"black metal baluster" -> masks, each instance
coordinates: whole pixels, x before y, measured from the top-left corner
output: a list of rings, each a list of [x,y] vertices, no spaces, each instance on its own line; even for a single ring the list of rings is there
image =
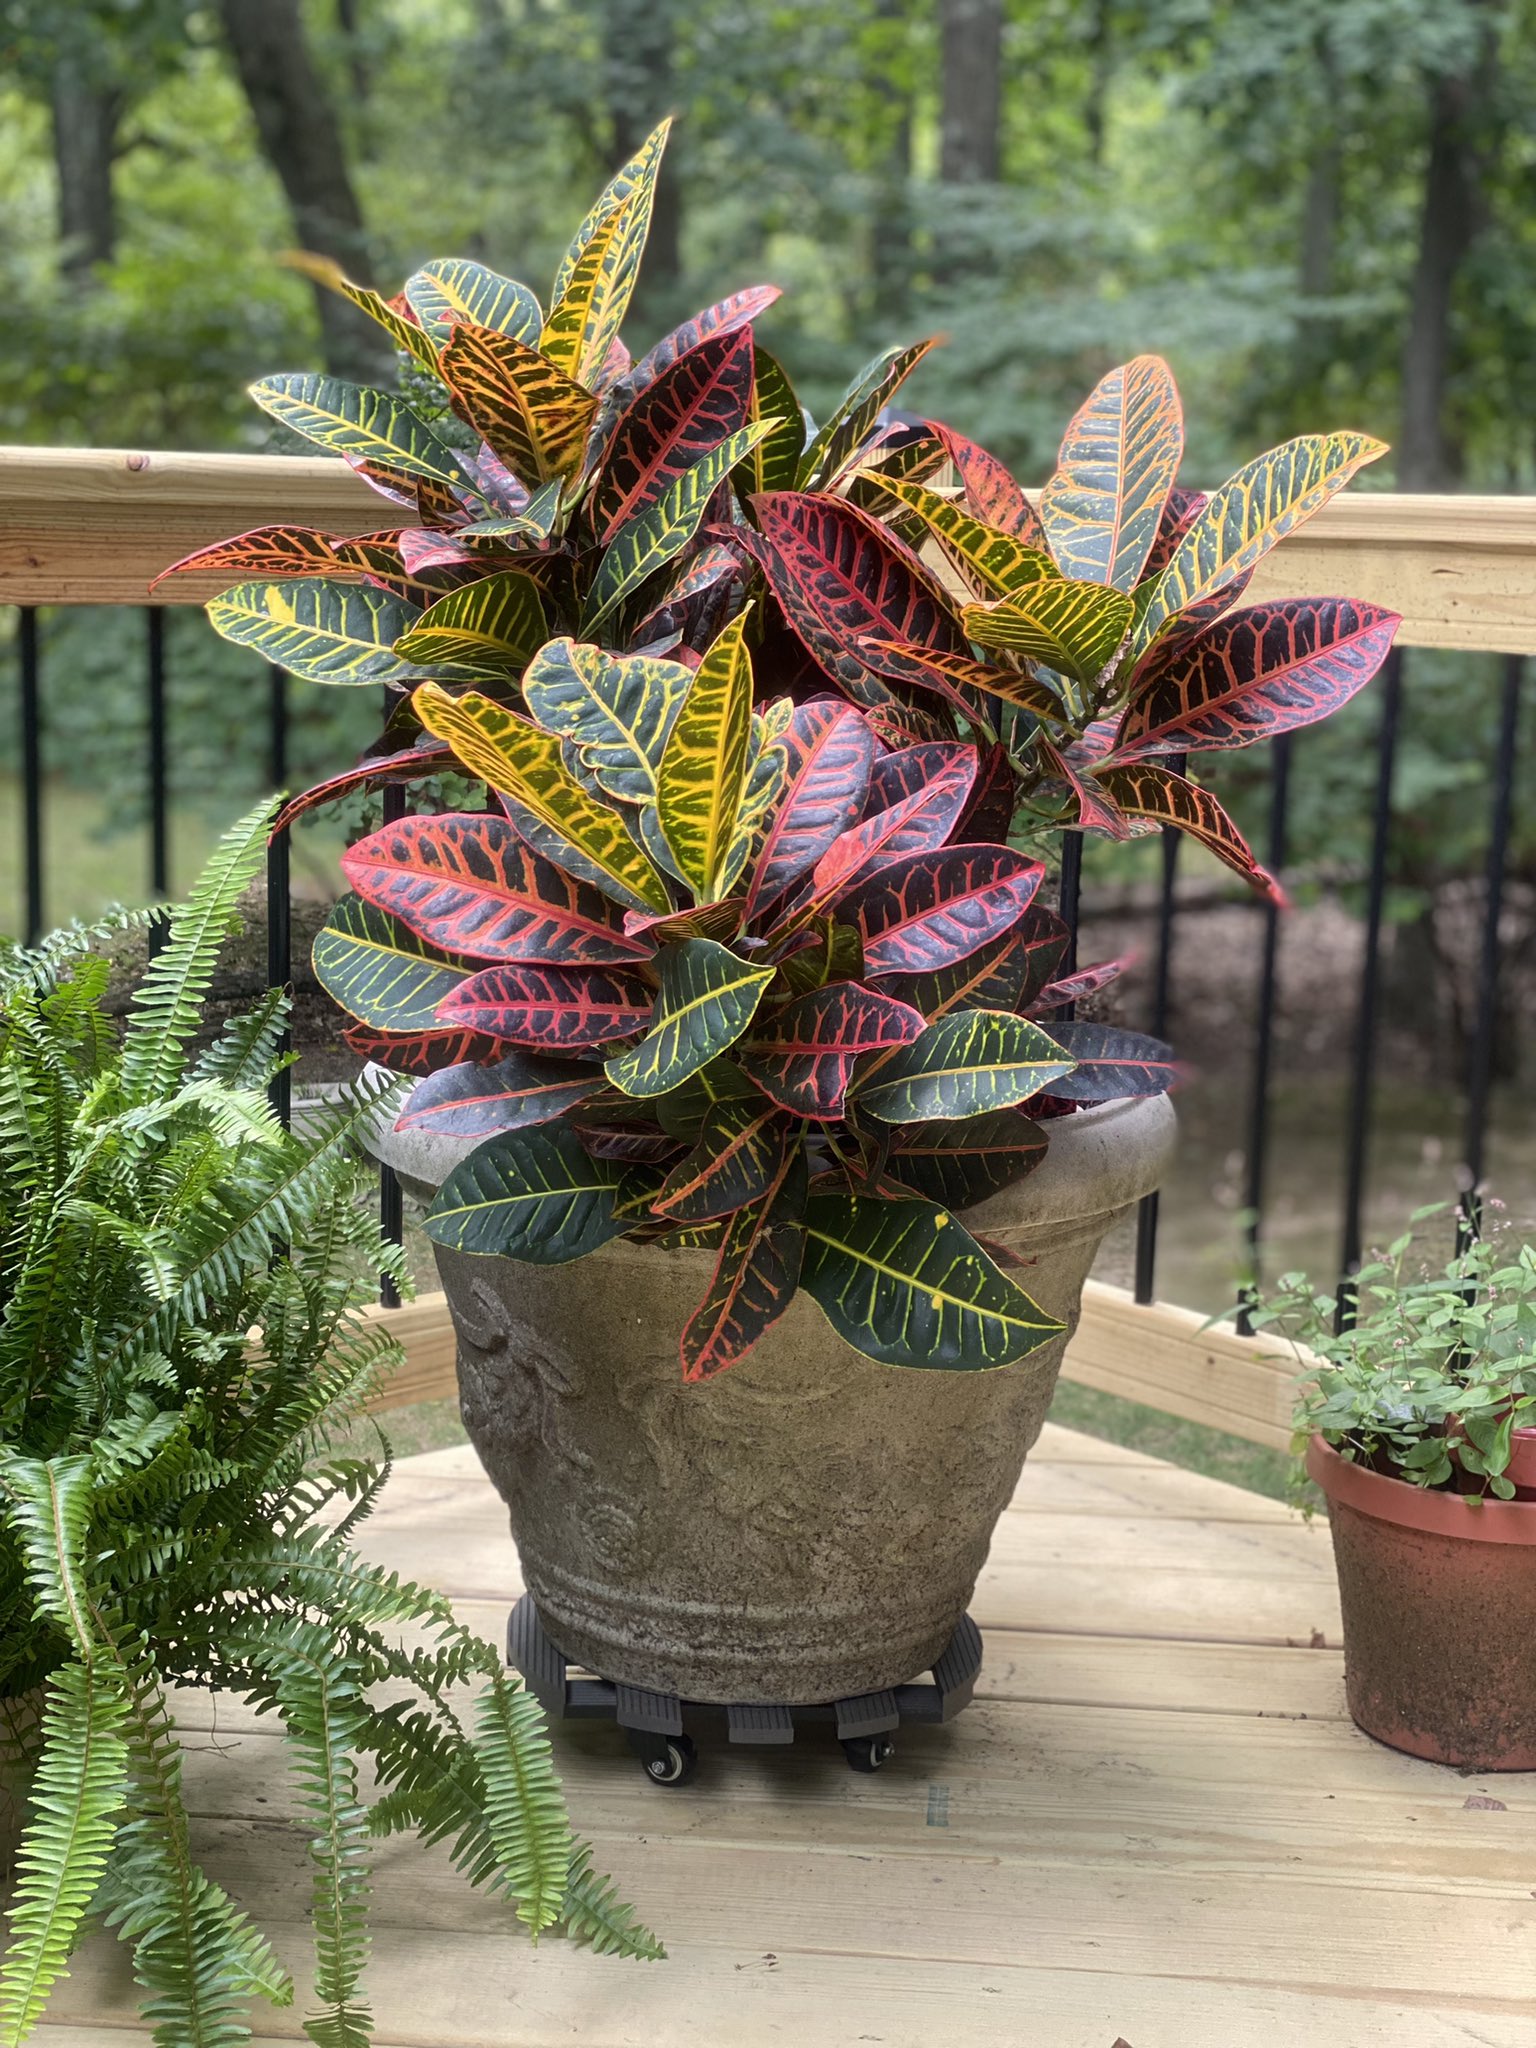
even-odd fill
[[[1395,648],[1384,665],[1382,705],[1359,1007],[1357,1015],[1352,1084],[1347,1123],[1347,1168],[1336,1326],[1341,1332],[1353,1323],[1355,1294],[1351,1279],[1360,1266],[1363,1250],[1363,1214],[1367,1168],[1381,927],[1383,921],[1392,812],[1392,789],[1403,702],[1404,654]]]
[[[1078,943],[1083,852],[1083,833],[1068,830],[1061,836],[1059,894],[1059,913],[1067,928],[1068,938],[1059,973],[1063,978],[1076,972],[1078,961]],[[1075,1014],[1075,1005],[1064,1006],[1060,1014],[1068,1019]]]
[[[1149,1029],[1154,1038],[1165,1039],[1168,1029],[1178,853],[1182,835],[1176,828],[1164,826],[1160,836],[1161,876],[1158,921],[1158,936]],[[1143,1198],[1138,1207],[1134,1287],[1135,1302],[1143,1306],[1155,1300],[1155,1274],[1160,1195],[1155,1189]],[[1184,772],[1185,757],[1171,757],[1167,765],[1177,773]]]
[[[1457,1247],[1462,1251],[1480,1232],[1482,1214],[1481,1183],[1484,1175],[1486,1130],[1495,1043],[1500,952],[1499,933],[1506,865],[1511,833],[1521,697],[1525,672],[1524,657],[1510,654],[1504,661],[1498,743],[1493,766],[1493,792],[1486,868],[1484,918],[1477,984],[1475,1020],[1469,1056],[1463,1154],[1468,1180],[1462,1194]]]
[[[1237,1320],[1239,1334],[1251,1334],[1250,1308],[1261,1278],[1263,1204],[1270,1128],[1270,1093],[1274,1040],[1274,1021],[1278,984],[1280,905],[1272,899],[1266,902],[1258,1017],[1248,1135],[1246,1190],[1248,1276]],[[1288,798],[1293,738],[1288,733],[1272,742],[1272,782],[1266,858],[1270,873],[1278,880],[1286,860]]]
[[[401,1245],[404,1237],[403,1196],[397,1175],[387,1164],[380,1164],[380,1222],[382,1234],[392,1243]],[[405,788],[401,785],[386,785],[381,793],[384,824],[396,822],[406,814]],[[400,1307],[400,1295],[392,1278],[381,1275],[380,1300],[385,1309]],[[384,691],[384,716],[387,721],[393,708],[393,694],[387,685]]]
[[[146,678],[148,725],[148,787],[150,837],[149,886],[153,900],[164,903],[170,893],[168,807],[168,766],[165,643],[166,614],[161,606],[146,607]],[[168,922],[158,917],[148,931],[148,953],[152,959],[163,948],[168,935]]]
[[[35,945],[43,935],[44,893],[42,735],[38,625],[35,607],[18,608],[18,645],[23,802],[24,910],[23,925],[26,945]]]
[[[269,839],[266,863],[267,975],[269,988],[292,992],[291,946],[290,837],[287,828]],[[269,778],[274,791],[284,792],[288,773],[288,676],[281,668],[269,669]],[[286,1067],[269,1084],[270,1104],[285,1128],[291,1123],[292,1071]],[[286,1056],[292,1048],[291,1028],[285,1028],[278,1045],[279,1055]]]

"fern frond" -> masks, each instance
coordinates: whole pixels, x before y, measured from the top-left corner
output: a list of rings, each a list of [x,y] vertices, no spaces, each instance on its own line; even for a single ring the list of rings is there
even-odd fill
[[[260,1655],[275,1680],[301,1802],[316,1829],[310,1848],[316,1867],[311,1897],[316,1959],[315,1990],[325,2009],[304,2019],[305,2031],[318,2048],[368,2048],[372,2014],[354,1996],[370,1949],[366,1920],[371,1860],[367,1814],[359,1795],[356,1755],[369,1718],[356,1668],[337,1652],[328,1632],[315,1624],[292,1622],[279,1644],[261,1646]]]
[[[49,934],[36,947],[24,948],[0,942],[0,996],[21,985],[44,991],[52,987],[71,964],[89,955],[104,942],[126,931],[147,929],[165,914],[165,906],[134,908],[111,906],[92,921],[73,920]]]
[[[252,1010],[227,1022],[212,1045],[195,1062],[190,1073],[193,1081],[213,1080],[238,1089],[263,1086],[272,1074],[291,1012],[291,998],[284,989],[271,990]]]
[[[559,1918],[572,1852],[571,1829],[538,1699],[497,1672],[478,1700],[473,1751],[484,1780],[486,1820],[509,1884],[517,1900],[517,1913],[535,1935]]]
[[[22,1838],[11,1918],[11,1943],[0,1969],[0,2039],[7,2048],[18,2048],[40,2016],[53,1983],[65,1970],[70,1951],[94,1899],[124,1801],[127,1755],[122,1729],[127,1706],[105,1676],[83,1664],[68,1664],[50,1678],[43,1724],[43,1746],[32,1787],[33,1817]]]
[[[89,1455],[65,1456],[46,1461],[26,1459],[0,1447],[0,1501],[17,1540],[39,1605],[72,1640],[77,1654],[89,1666],[96,1644],[87,1609],[88,1601],[81,1562],[92,1511],[93,1465]]]
[[[238,899],[261,867],[273,804],[267,800],[224,833],[185,906],[174,914],[166,947],[149,966],[135,996],[130,1023],[124,1036],[120,1073],[125,1101],[142,1103],[172,1090],[181,1076],[184,1049],[199,1027],[201,1012],[222,945],[236,922]]]
[[[148,1651],[142,1643],[118,1650],[128,1713],[127,1732],[131,1777],[130,1817],[120,1826],[103,1894],[106,1923],[133,1947],[135,1977],[147,1995],[142,2011],[153,2024],[157,2048],[243,2048],[250,2038],[246,2010],[252,1996],[262,1996],[278,2006],[292,2003],[293,1981],[243,1911],[195,1865],[191,1855],[181,1788],[181,1758],[164,1695]]]
[[[591,1871],[592,1848],[584,1843],[578,1846],[571,1860],[561,1918],[564,1930],[572,1939],[589,1945],[595,1953],[647,1960],[663,1960],[667,1953],[661,1941],[636,1919],[634,1909],[619,1899],[613,1879]]]

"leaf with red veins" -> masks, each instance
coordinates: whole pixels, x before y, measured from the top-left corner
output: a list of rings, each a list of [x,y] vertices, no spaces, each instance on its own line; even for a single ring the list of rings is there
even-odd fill
[[[1296,599],[1230,613],[1191,639],[1153,651],[1118,730],[1114,751],[1116,761],[1209,749],[1236,749],[1311,725],[1337,710],[1370,681],[1385,658],[1401,620],[1397,613],[1343,599]]]
[[[861,713],[836,699],[824,699],[795,707],[785,732],[776,743],[788,758],[783,788],[752,866],[743,921],[749,924],[818,861],[860,814],[866,799],[877,745]]]
[[[488,967],[460,984],[437,1011],[442,1024],[482,1031],[509,1043],[560,1050],[587,1050],[642,1031],[650,1024],[655,991],[636,975],[619,968],[518,965]]]
[[[835,981],[800,996],[757,1028],[739,1056],[742,1068],[773,1102],[792,1114],[823,1121],[840,1117],[855,1063],[865,1052],[914,1041],[926,1027],[923,1015],[909,1005],[856,982]]]
[[[930,784],[844,832],[829,847],[812,872],[809,904],[820,905],[832,900],[877,864],[942,845],[958,820],[976,778],[975,750],[968,750],[969,757],[942,771]]]
[[[488,962],[530,962],[565,965],[597,965],[649,960],[655,948],[644,937],[630,936],[619,926],[617,909],[602,893],[534,852],[504,819],[493,814],[411,815],[378,829],[346,850],[340,863],[351,885],[364,900],[386,910],[429,943]]]
[[[1000,461],[988,451],[943,423],[929,422],[933,433],[939,438],[961,478],[966,509],[978,519],[1035,547],[1046,548],[1045,529],[1022,489]]]
[[[752,500],[759,527],[753,546],[790,626],[820,666],[854,702],[871,708],[892,699],[891,681],[933,687],[915,663],[906,671],[898,655],[882,655],[878,671],[862,644],[870,637],[963,656],[967,647],[955,612],[937,579],[888,529],[844,500],[816,492],[765,493]]]
[[[680,1349],[684,1380],[693,1382],[710,1378],[739,1361],[790,1306],[797,1290],[804,1246],[803,1221],[807,1178],[803,1146],[792,1146],[770,1188],[756,1201],[737,1211],[729,1220],[709,1290],[683,1331]]]
[[[1043,880],[1044,866],[1009,847],[961,844],[891,860],[860,883],[840,904],[840,914],[862,932],[865,969],[868,975],[929,972],[955,963],[1018,924]]]

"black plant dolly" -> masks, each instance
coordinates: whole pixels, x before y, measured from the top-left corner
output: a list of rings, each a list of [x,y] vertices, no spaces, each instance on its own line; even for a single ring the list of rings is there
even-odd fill
[[[724,1711],[731,1743],[780,1746],[794,1741],[798,1723],[832,1723],[850,1768],[862,1772],[878,1771],[894,1753],[893,1733],[901,1723],[940,1724],[948,1722],[971,1701],[982,1660],[982,1641],[975,1623],[965,1615],[932,1670],[930,1683],[911,1683],[826,1704],[795,1706],[730,1705]],[[677,1786],[691,1778],[697,1763],[697,1746],[684,1729],[684,1714],[720,1712],[720,1708],[595,1677],[569,1677],[567,1660],[545,1632],[531,1594],[524,1594],[512,1611],[508,1627],[507,1658],[542,1704],[549,1720],[616,1719],[652,1783]]]

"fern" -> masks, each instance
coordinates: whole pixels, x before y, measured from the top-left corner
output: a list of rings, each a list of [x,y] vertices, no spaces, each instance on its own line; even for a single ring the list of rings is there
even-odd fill
[[[536,1934],[559,1917],[572,1850],[569,1824],[538,1701],[497,1674],[484,1691],[477,1705],[474,1753],[486,1787],[486,1819],[500,1862],[518,1902],[518,1916]]]
[[[589,1944],[595,1953],[620,1955],[634,1959],[663,1960],[667,1952],[659,1940],[636,1920],[633,1909],[619,1899],[612,1879],[590,1871],[591,1847],[582,1843],[571,1859],[562,1912],[562,1922],[570,1938]]]
[[[239,898],[261,867],[273,803],[263,803],[222,836],[185,908],[173,918],[167,945],[149,965],[134,1001],[132,1017],[123,1042],[120,1079],[124,1097],[130,1103],[145,1102],[169,1091],[181,1074],[184,1049],[201,1024],[202,1006],[223,944],[232,927]]]
[[[0,1971],[0,2037],[8,2048],[23,2041],[40,2016],[52,1984],[64,1971],[69,1953],[91,1906],[115,1831],[115,1815],[124,1803],[127,1752],[121,1731],[127,1713],[124,1701],[89,1664],[70,1664],[53,1674],[42,1726],[42,1748],[30,1794],[35,1816],[22,1838],[11,1921],[12,1941]]]
[[[215,1685],[279,1717],[313,1848],[317,2009],[304,2023],[315,2048],[364,2048],[371,2025],[363,1993],[370,1858],[375,1839],[407,1827],[447,1845],[462,1876],[509,1902],[533,1934],[559,1923],[606,1954],[653,1955],[657,1947],[574,1846],[538,1705],[506,1678],[497,1649],[460,1627],[446,1598],[360,1559],[349,1542],[389,1476],[388,1439],[370,1459],[327,1449],[400,1355],[387,1329],[361,1317],[371,1271],[405,1272],[364,1205],[358,1144],[395,1084],[362,1086],[286,1133],[266,1106],[286,1014],[280,998],[231,1023],[189,1070],[185,1052],[240,889],[259,856],[261,813],[226,838],[140,992],[121,1047],[103,1007],[108,971],[81,931],[0,963],[0,1737],[33,1771],[37,1814],[27,1834],[0,1993],[0,2041],[19,2041],[36,2020],[82,1926],[98,1917],[131,1949],[144,2015],[162,2048],[235,2048],[249,2039],[252,2000],[291,2001],[292,1979],[243,1908],[200,1869],[191,1852],[169,1687]],[[40,1727],[22,1696],[47,1686]],[[364,1759],[377,1789],[363,1797]]]

